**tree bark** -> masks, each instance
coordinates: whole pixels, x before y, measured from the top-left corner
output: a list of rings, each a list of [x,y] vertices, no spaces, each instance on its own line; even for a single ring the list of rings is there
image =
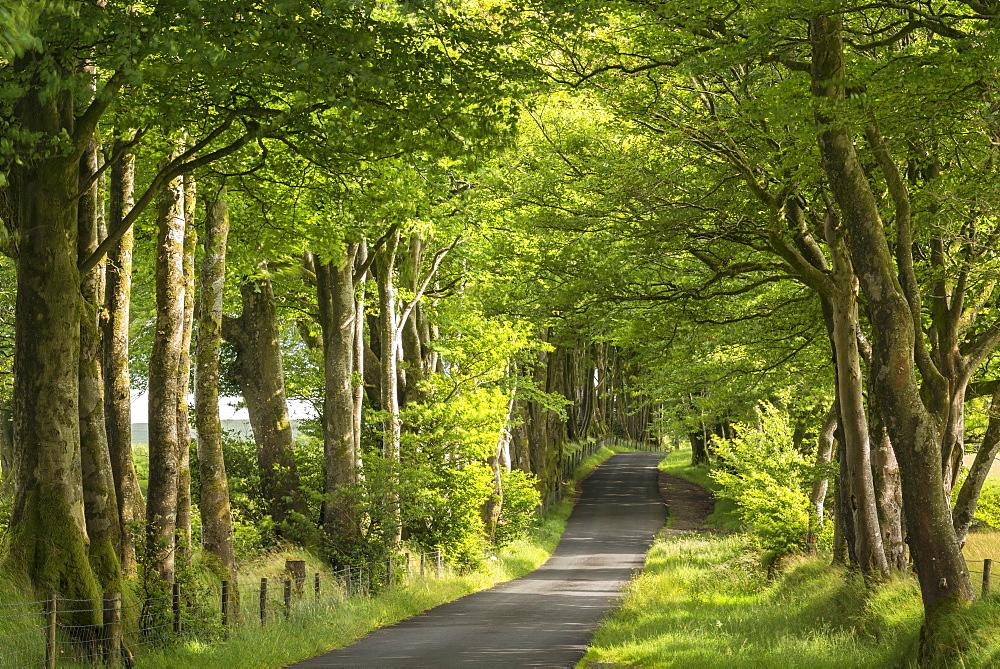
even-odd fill
[[[942,479],[940,431],[932,415],[923,404],[914,366],[922,344],[916,341],[914,308],[897,276],[875,198],[856,153],[849,129],[830,116],[825,105],[817,106],[817,120],[820,125],[819,146],[825,172],[850,236],[851,257],[869,306],[874,339],[872,367],[876,397],[900,465],[908,537],[925,607],[925,630],[932,629],[940,615],[976,599],[953,526]],[[824,16],[811,19],[813,94],[819,101],[834,105],[846,98],[843,83],[846,79],[840,18]],[[910,252],[908,230],[900,229],[898,251],[904,262]],[[912,267],[899,267],[908,286],[912,279]]]
[[[79,188],[79,161],[83,149],[68,156],[60,152],[17,166],[12,172],[12,187],[16,192],[16,221],[18,240],[13,406],[14,435],[17,471],[9,539],[11,566],[27,570],[39,591],[59,593],[67,597],[89,600],[99,596],[99,587],[87,558],[89,543],[85,522],[80,450],[79,397],[81,278],[77,265],[77,206],[74,197]],[[73,94],[67,91],[42,98],[37,92],[43,89],[41,82],[27,81],[25,96],[15,105],[14,114],[23,128],[49,138],[73,132]],[[38,55],[30,54],[10,65],[17,72],[31,73]],[[96,622],[95,615],[80,623]]]
[[[381,350],[380,361],[381,410],[385,416],[383,420],[383,456],[392,468],[396,467],[400,459],[401,425],[399,410],[398,371],[399,323],[396,308],[396,262],[401,233],[396,229],[378,254],[376,275],[379,299],[379,329]],[[385,527],[385,539],[391,543],[399,543],[402,533],[398,487],[398,472],[394,471],[389,474],[386,493],[387,505]]]
[[[354,277],[356,257],[361,244],[351,243],[346,247],[344,255],[329,262],[316,264],[317,292],[323,345],[325,386],[323,416],[324,449],[326,466],[326,498],[323,522],[325,534],[332,540],[349,544],[357,540],[359,532],[353,501],[353,492],[358,480],[358,456],[355,418],[357,401],[353,376],[357,346],[357,324],[363,321],[363,312],[357,312]]]
[[[225,318],[223,335],[237,350],[236,376],[246,402],[256,445],[262,492],[273,520],[283,536],[305,540],[306,527],[303,523],[307,509],[300,486],[294,448],[294,441],[287,408],[275,299],[266,264],[261,262],[258,276],[246,278],[241,287],[242,313],[238,319]]]
[[[132,454],[130,379],[129,362],[129,320],[132,274],[132,255],[134,236],[130,228],[110,253],[106,269],[105,310],[106,317],[103,323],[103,345],[105,422],[122,534],[118,550],[123,572],[127,576],[134,576],[136,567],[135,544],[136,525],[144,516],[144,505]],[[109,190],[109,229],[116,228],[132,206],[134,187],[134,155],[128,154],[111,167]],[[122,148],[121,140],[115,139],[112,153],[118,153]]]
[[[817,448],[816,463],[817,467],[825,467],[831,462],[834,454],[835,436],[839,423],[839,407],[835,401],[828,412],[817,439]],[[813,481],[810,497],[811,506],[818,526],[822,526],[825,518],[825,502],[829,485],[829,476],[824,476]]]
[[[217,557],[232,583],[236,583],[236,569],[233,542],[232,517],[227,476],[222,444],[222,429],[219,411],[219,363],[222,337],[223,305],[229,220],[225,188],[222,188],[209,208],[204,239],[204,253],[200,281],[195,383],[195,396],[198,462],[200,485],[199,508],[202,524],[202,542],[204,550]]]
[[[884,576],[888,574],[889,566],[882,540],[872,470],[869,428],[864,405],[864,390],[858,345],[859,321],[857,294],[858,286],[854,271],[835,216],[829,211],[826,218],[826,235],[832,261],[834,284],[828,297],[832,312],[833,334],[832,338],[837,370],[836,378],[841,430],[845,443],[841,483],[844,487],[846,508],[851,514],[854,544],[853,557],[864,574],[871,576]]]
[[[147,510],[147,535],[146,548],[149,564],[165,582],[173,582],[175,566],[179,476],[179,438],[177,428],[177,411],[180,389],[179,379],[183,338],[185,288],[183,263],[185,228],[183,182],[178,177],[162,192],[157,217],[156,299],[156,324],[149,364],[149,403],[148,418],[149,440],[149,476]]]
[[[81,456],[86,524],[90,542],[89,555],[92,566],[104,590],[115,590],[121,577],[121,566],[118,556],[122,535],[104,417],[104,386],[101,361],[101,337],[98,313],[103,302],[103,268],[99,266],[81,276],[82,315],[80,326],[79,409]],[[99,198],[99,188],[95,182],[80,199],[78,206],[78,259],[85,259],[96,249],[99,242],[99,210],[103,210]],[[98,139],[96,134],[88,144],[81,161],[79,182],[81,189],[98,170]]]
[[[192,174],[183,176],[185,230],[183,247],[182,272],[184,292],[182,330],[178,370],[178,390],[176,416],[179,449],[178,457],[177,530],[180,555],[189,560],[191,548],[191,473],[190,462],[191,436],[188,399],[191,371],[191,345],[194,317],[195,291],[195,274],[194,267],[197,242],[197,232],[195,218],[196,196],[196,183]]]

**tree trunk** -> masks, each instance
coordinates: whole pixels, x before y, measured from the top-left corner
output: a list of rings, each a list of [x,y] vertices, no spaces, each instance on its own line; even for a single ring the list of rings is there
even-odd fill
[[[850,236],[851,257],[869,305],[874,341],[872,367],[876,397],[900,465],[908,537],[925,607],[925,632],[933,629],[940,615],[976,599],[951,519],[950,508],[943,488],[940,432],[932,415],[923,404],[916,374],[915,358],[923,344],[916,340],[914,311],[920,304],[911,304],[894,271],[892,257],[872,190],[856,153],[848,127],[826,115],[821,104],[816,118],[820,125],[819,145],[823,166]],[[843,48],[840,18],[825,16],[811,19],[813,94],[820,99],[845,100]],[[904,262],[910,252],[908,230],[898,230],[897,252]],[[912,282],[912,269],[902,265],[899,269],[907,286]],[[925,658],[935,649],[924,647]]]
[[[396,308],[396,260],[400,237],[397,229],[379,252],[377,260],[377,283],[379,298],[379,336],[381,348],[380,364],[381,410],[385,416],[383,423],[383,455],[391,468],[397,467],[400,458],[401,424],[399,413],[398,373],[397,366],[400,328]],[[385,493],[388,504],[385,532],[386,541],[397,544],[401,539],[400,504],[398,493],[398,473],[393,470],[386,484],[389,488]]]
[[[355,388],[353,412],[354,451],[357,460],[356,465],[361,467],[363,403],[365,396],[365,375],[368,371],[366,361],[365,328],[365,320],[366,287],[369,270],[362,268],[368,260],[367,242],[362,238],[355,258],[356,272],[360,271],[355,289],[356,293],[354,329],[354,368]]]
[[[176,418],[179,449],[178,456],[177,531],[180,555],[189,560],[191,548],[191,478],[190,460],[191,440],[188,399],[191,371],[191,343],[194,317],[195,285],[194,265],[197,242],[197,233],[195,220],[196,184],[193,174],[183,176],[185,231],[182,262],[184,289],[182,332],[178,370],[178,389]]]
[[[91,564],[104,590],[116,590],[121,576],[121,565],[118,556],[122,535],[104,417],[104,386],[101,362],[101,337],[98,313],[103,302],[103,268],[99,266],[81,277],[82,314],[80,326],[79,410],[81,455],[86,523],[90,543],[89,554]],[[94,183],[78,201],[78,258],[83,260],[96,250],[99,240],[99,211],[104,210],[100,203],[98,185]],[[98,143],[96,135],[89,144],[82,158],[79,177],[81,188],[98,170]]]
[[[105,422],[118,507],[119,523],[123,531],[118,549],[123,572],[127,576],[134,575],[136,567],[135,544],[136,524],[144,518],[144,505],[132,455],[130,377],[129,364],[129,322],[132,270],[133,231],[129,229],[109,255],[106,271],[105,312],[103,343]],[[115,229],[132,207],[134,186],[134,155],[127,154],[111,167],[109,190],[109,229]],[[118,153],[122,148],[122,142],[116,138],[112,153]]]
[[[217,557],[232,583],[236,583],[236,569],[233,545],[233,533],[229,491],[222,445],[222,430],[219,412],[219,363],[222,335],[223,305],[229,220],[225,188],[221,188],[209,210],[206,225],[200,285],[196,358],[195,397],[197,436],[197,449],[200,484],[199,508],[202,524],[202,542],[204,550]]]
[[[832,338],[837,370],[836,379],[841,431],[845,441],[844,456],[841,467],[847,509],[851,514],[854,544],[853,557],[865,575],[884,576],[888,574],[889,566],[882,540],[872,470],[869,428],[864,405],[864,390],[858,345],[859,325],[857,294],[857,281],[835,217],[830,211],[826,218],[826,236],[832,259],[834,286],[828,297],[832,312],[833,334]]]
[[[88,600],[98,597],[100,590],[86,555],[89,544],[85,521],[80,451],[79,412],[80,324],[81,316],[80,273],[77,267],[77,206],[74,197],[79,188],[79,155],[54,154],[19,166],[12,172],[12,188],[16,189],[18,242],[13,405],[17,473],[9,537],[9,565],[27,570],[40,592],[56,592],[66,597]],[[50,138],[74,130],[72,92],[59,93],[43,99],[35,92],[43,88],[39,82],[27,82],[28,91],[15,107],[15,116],[23,128]],[[29,55],[11,65],[16,71],[31,72],[35,56]],[[87,615],[81,624],[96,623],[96,615]]]
[[[156,296],[156,324],[149,364],[149,402],[148,419],[149,441],[149,476],[147,510],[147,560],[163,581],[173,583],[175,565],[179,475],[179,438],[177,428],[177,411],[180,389],[179,379],[183,338],[185,291],[183,260],[185,229],[183,181],[178,177],[164,190],[160,200],[157,219]]]
[[[872,413],[872,470],[879,522],[882,534],[882,543],[890,569],[903,570],[907,568],[907,558],[904,528],[902,493],[899,476],[899,466],[888,433],[883,424],[876,408]]]
[[[225,318],[223,335],[237,350],[236,376],[245,399],[256,444],[262,492],[272,518],[283,536],[305,540],[307,527],[303,523],[307,509],[300,487],[294,449],[294,441],[287,409],[275,300],[266,264],[262,262],[257,276],[246,279],[240,289],[242,300],[242,315],[237,319]]]
[[[316,263],[317,292],[323,343],[325,388],[323,415],[324,448],[326,467],[326,498],[323,521],[325,534],[333,541],[351,543],[356,540],[359,533],[353,500],[354,489],[357,483],[358,459],[355,417],[356,394],[353,378],[357,339],[357,324],[363,321],[363,312],[357,312],[354,278],[355,261],[360,245],[354,242],[348,245],[343,256],[327,263]]]
[[[839,422],[839,407],[835,400],[825,419],[817,440],[817,446],[816,463],[817,467],[825,467],[831,462],[834,454],[835,435]],[[810,501],[814,517],[818,526],[822,526],[825,516],[825,504],[829,483],[829,477],[824,475],[813,482],[810,497]]]
[[[981,445],[971,466],[967,477],[959,491],[953,512],[953,523],[959,543],[964,545],[968,531],[972,524],[979,496],[998,452],[1000,448],[1000,388],[992,395],[989,411],[989,422]]]

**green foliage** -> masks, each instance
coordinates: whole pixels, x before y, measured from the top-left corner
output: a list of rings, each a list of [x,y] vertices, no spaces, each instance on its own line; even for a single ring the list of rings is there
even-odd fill
[[[496,547],[504,547],[525,536],[536,523],[536,512],[541,502],[541,496],[537,489],[537,477],[518,469],[501,472],[501,481],[503,492],[501,511],[494,533],[493,542]]]
[[[1000,487],[995,485],[991,486],[987,485],[981,491],[976,507],[974,518],[976,523],[985,525],[994,529],[1000,529]],[[956,490],[960,487],[956,485]]]
[[[443,548],[449,559],[464,567],[474,566],[480,559],[485,538],[481,509],[493,492],[493,472],[484,460],[494,452],[506,419],[507,396],[497,389],[479,388],[452,397],[448,400],[409,406],[402,413],[404,423],[412,429],[404,433],[399,476],[403,521],[411,540],[424,549]]]
[[[742,519],[755,532],[763,547],[779,556],[804,549],[811,522],[810,506],[807,488],[815,475],[815,467],[803,453],[794,446],[791,426],[784,412],[769,404],[763,404],[758,411],[759,425],[738,424],[735,428],[738,436],[730,440],[717,440],[716,455],[724,464],[711,475],[721,486],[720,494],[735,501]]]

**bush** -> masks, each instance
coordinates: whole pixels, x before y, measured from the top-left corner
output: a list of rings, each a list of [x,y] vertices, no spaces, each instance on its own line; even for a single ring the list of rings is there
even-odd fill
[[[794,445],[791,426],[785,416],[773,406],[765,404],[758,409],[759,425],[736,425],[737,438],[717,441],[716,452],[727,469],[714,471],[711,475],[722,487],[718,495],[735,500],[741,518],[756,535],[762,547],[777,557],[802,550],[810,530],[811,515],[808,487],[816,474],[815,467]]]
[[[508,472],[502,472],[501,477],[503,496],[501,510],[493,538],[496,547],[501,548],[525,536],[535,523],[536,517],[535,512],[541,503],[541,496],[535,486],[538,479],[533,475],[518,469],[514,469]]]

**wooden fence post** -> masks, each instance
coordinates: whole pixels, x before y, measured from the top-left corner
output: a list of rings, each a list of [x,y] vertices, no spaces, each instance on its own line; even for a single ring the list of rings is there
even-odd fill
[[[985,558],[983,568],[982,596],[986,596],[989,594],[991,586],[991,575],[992,559],[986,559]]]
[[[172,584],[172,598],[173,620],[173,630],[175,635],[180,635],[182,630],[181,619],[181,609],[180,588],[180,584],[176,582]]]
[[[104,599],[103,621],[105,642],[105,654],[109,666],[116,668],[121,667],[122,661],[121,651],[122,641],[121,618],[121,595],[117,593],[106,593]]]
[[[267,593],[268,581],[267,577],[262,577],[260,582],[259,603],[261,625],[264,626],[267,620]]]
[[[292,594],[292,579],[286,578],[284,581],[284,613],[286,620],[290,618]]]
[[[436,552],[436,576],[441,579],[443,566],[442,561],[442,552],[440,548]]]
[[[345,587],[345,592],[347,597],[349,597],[353,594],[351,566],[349,564],[346,568]]]
[[[49,599],[47,606],[46,656],[46,667],[49,669],[54,669],[57,655],[56,640],[57,594],[52,594]]]
[[[425,576],[425,564],[426,560],[425,557],[425,553],[422,552],[420,555],[420,575],[421,577]]]
[[[321,587],[320,578],[320,573],[316,572],[314,576],[314,594],[316,599],[320,598]]]
[[[387,588],[391,588],[393,585],[393,562],[392,557],[387,558],[386,567],[387,568],[386,575],[386,584]]]
[[[230,586],[229,581],[222,581],[221,600],[221,619],[224,630],[228,635],[229,619],[230,593]]]

